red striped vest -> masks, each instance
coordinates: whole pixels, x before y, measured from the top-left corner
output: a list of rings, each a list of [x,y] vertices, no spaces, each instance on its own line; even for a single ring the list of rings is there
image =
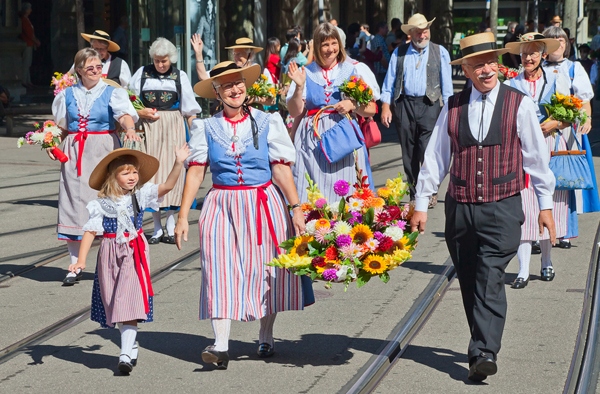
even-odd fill
[[[448,132],[452,142],[453,161],[450,172],[449,194],[459,203],[482,203],[498,201],[518,193],[525,187],[525,175],[523,170],[521,144],[517,132],[517,114],[519,106],[524,95],[513,88],[501,84],[498,94],[488,133],[485,139],[480,143],[474,138],[470,130],[468,119],[468,107],[471,89],[467,89],[451,97],[448,102]]]

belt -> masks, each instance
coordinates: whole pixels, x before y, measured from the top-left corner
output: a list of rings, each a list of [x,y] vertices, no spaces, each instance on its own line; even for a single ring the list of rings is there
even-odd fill
[[[262,245],[262,219],[261,208],[264,209],[270,234],[277,248],[279,244],[278,243],[272,218],[267,204],[268,198],[267,194],[265,192],[266,188],[273,184],[269,181],[261,186],[237,186],[213,185],[213,189],[224,190],[251,190],[256,189],[257,191],[256,213],[257,217],[257,223],[258,245]]]
[[[81,163],[84,149],[86,140],[89,135],[100,134],[109,134],[115,131],[113,130],[109,130],[95,131],[90,133],[86,130],[81,130],[83,131],[79,131],[73,132],[69,131],[69,134],[75,134],[74,141],[79,143],[78,155],[76,164],[77,172],[77,176],[81,176]]]
[[[314,109],[308,110],[306,116],[313,116],[319,112],[320,108],[316,108]],[[338,113],[337,112],[337,111],[332,109],[330,110],[325,110],[321,112],[324,114]]]
[[[143,297],[144,302],[145,312],[147,315],[149,312],[149,304],[148,297],[154,295],[150,276],[149,267],[146,257],[145,250],[145,246],[142,228],[137,231],[138,236],[129,242],[129,246],[133,248],[133,253],[135,269],[138,276]],[[103,238],[116,238],[116,233],[104,233]],[[125,232],[125,236],[128,237],[129,233]],[[148,291],[145,290],[147,286]],[[144,283],[144,277],[145,279],[145,286]]]

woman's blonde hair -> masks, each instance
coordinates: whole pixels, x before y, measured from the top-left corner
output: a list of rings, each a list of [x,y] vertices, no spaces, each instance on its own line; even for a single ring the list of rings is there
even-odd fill
[[[324,67],[324,60],[321,54],[321,44],[328,39],[335,38],[338,42],[339,48],[339,52],[337,58],[338,63],[343,63],[346,59],[346,53],[337,28],[328,22],[324,22],[317,26],[313,34],[313,40],[314,44],[313,55],[316,62],[319,66]]]
[[[117,181],[116,175],[122,171],[127,170],[135,170],[139,171],[139,164],[136,158],[130,155],[124,155],[117,158],[110,162],[108,166],[107,176],[98,194],[98,197],[105,198],[115,199],[123,195],[122,190]],[[133,191],[137,190],[141,185],[137,184]]]
[[[83,69],[87,61],[92,58],[96,58],[101,62],[100,55],[92,48],[88,47],[78,51],[75,56],[74,61],[74,67],[75,71],[81,80],[81,75],[78,70]]]

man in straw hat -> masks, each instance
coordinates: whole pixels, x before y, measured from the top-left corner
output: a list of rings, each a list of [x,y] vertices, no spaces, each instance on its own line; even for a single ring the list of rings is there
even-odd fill
[[[402,148],[402,156],[405,175],[410,187],[410,199],[414,200],[417,177],[434,125],[442,107],[453,93],[452,72],[450,65],[450,56],[447,50],[441,46],[430,42],[430,27],[435,18],[429,21],[421,14],[416,13],[401,28],[404,33],[410,36],[411,42],[397,48],[391,56],[382,89],[381,99],[382,103],[382,123],[388,128],[393,118]],[[433,195],[430,202],[430,208],[434,207],[437,201],[437,196]],[[391,105],[395,111],[392,116]]]
[[[549,155],[538,121],[535,103],[517,90],[497,82],[498,56],[508,49],[497,49],[494,34],[486,32],[464,38],[459,42],[463,57],[451,63],[461,64],[464,73],[473,83],[472,87],[450,97],[435,125],[417,183],[415,213],[411,221],[412,231],[424,232],[427,216],[428,199],[450,171],[450,181],[445,200],[446,223],[445,238],[458,278],[471,335],[468,351],[469,367],[468,380],[481,381],[497,372],[496,358],[499,351],[506,317],[505,270],[510,260],[515,256],[520,242],[521,226],[524,220],[520,192],[525,187],[525,172],[529,174],[540,206],[539,227],[548,229],[551,240],[555,242],[555,228],[552,216],[552,197],[555,183],[554,176],[548,167]]]
[[[81,33],[81,36],[90,43],[90,47],[97,51],[99,53],[103,66],[102,74],[105,79],[114,81],[119,85],[126,88],[131,78],[131,72],[127,63],[122,59],[110,53],[119,51],[120,47],[116,42],[112,41],[109,34],[100,30],[96,30],[91,34]],[[72,72],[73,68],[69,71]]]

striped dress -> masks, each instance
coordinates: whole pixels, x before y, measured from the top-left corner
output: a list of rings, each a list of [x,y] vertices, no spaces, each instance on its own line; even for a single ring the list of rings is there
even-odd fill
[[[206,195],[199,220],[200,254],[202,273],[199,319],[222,318],[244,321],[252,321],[280,311],[303,309],[303,295],[299,277],[285,270],[265,265],[279,253],[278,243],[294,235],[291,219],[283,195],[271,182],[271,163],[294,163],[295,151],[279,113],[269,114],[252,109],[258,128],[258,151],[254,146],[249,117],[234,123],[225,119],[222,112],[209,119],[194,119],[190,144],[192,152],[186,166],[201,165],[210,165],[213,187]]]
[[[114,327],[115,323],[135,320],[146,322],[153,321],[153,299],[149,275],[150,269],[149,263],[148,246],[145,235],[141,232],[144,208],[158,209],[159,202],[158,193],[158,185],[146,183],[136,194],[140,208],[139,214],[134,218],[131,195],[127,195],[115,201],[105,198],[94,200],[89,203],[87,207],[91,217],[84,227],[84,231],[94,231],[98,235],[103,236],[98,254],[92,296],[91,320],[98,322],[103,327]],[[140,273],[136,272],[136,268],[132,241],[142,243],[147,264],[146,270],[140,268]],[[128,213],[124,222],[120,222],[119,213],[124,210]],[[135,234],[137,229],[139,235],[135,238],[128,234]]]

